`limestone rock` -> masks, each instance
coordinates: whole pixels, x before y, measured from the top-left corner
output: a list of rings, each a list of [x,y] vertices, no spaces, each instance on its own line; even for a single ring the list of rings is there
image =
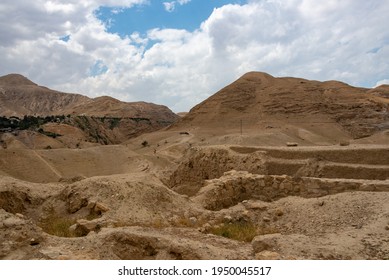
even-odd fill
[[[109,207],[102,203],[98,202],[96,202],[94,208],[95,212],[99,213],[106,212],[110,210]]]
[[[230,223],[233,219],[230,215],[227,215],[223,217],[223,222],[226,223]]]
[[[189,220],[191,224],[192,225],[196,225],[198,221],[196,217],[190,217]]]
[[[87,205],[87,208],[90,209],[94,209],[94,208],[96,204],[96,202],[94,201],[89,201]]]
[[[69,227],[69,231],[73,233],[75,233],[77,229],[78,225],[77,223],[75,224],[73,224],[73,225]]]
[[[77,220],[77,224],[76,231],[80,232],[80,235],[85,235],[89,233],[90,231],[94,231],[99,230],[101,226],[97,220],[93,220],[91,221],[83,219],[79,219],[81,220]]]
[[[268,216],[265,216],[262,218],[264,222],[270,222],[271,220],[272,219]]]
[[[23,220],[15,216],[16,217],[10,217],[6,219],[3,221],[3,225],[8,228],[10,228],[20,226],[25,224],[26,222]]]
[[[82,197],[79,193],[72,191],[71,190],[67,196],[67,204],[68,212],[70,213],[74,213],[78,211],[82,208],[86,206],[87,206],[88,202],[86,198]]]
[[[24,215],[20,213],[16,213],[15,216],[21,219],[25,219],[25,216]]]
[[[204,233],[209,231],[212,227],[209,223],[205,223],[200,230],[200,232],[203,232]]]
[[[281,236],[281,234],[277,233],[276,234],[272,234],[257,236],[253,239],[251,243],[255,252],[261,252],[266,250],[270,250],[277,247],[277,241]]]
[[[281,259],[281,255],[275,252],[265,250],[260,252],[256,254],[255,255],[255,259],[260,260],[279,260]]]
[[[40,253],[44,255],[47,259],[55,260],[59,259],[62,254],[60,250],[56,248],[48,248],[40,250]]]
[[[258,210],[263,211],[267,210],[268,206],[264,202],[260,201],[249,201],[246,205],[245,203],[245,207],[250,210]]]

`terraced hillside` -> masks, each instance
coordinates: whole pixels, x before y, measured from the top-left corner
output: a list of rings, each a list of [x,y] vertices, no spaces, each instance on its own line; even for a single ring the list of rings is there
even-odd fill
[[[379,180],[385,180],[389,178],[389,150],[387,146],[368,146],[356,145],[345,147],[335,146],[286,148],[282,147],[255,147],[233,146],[213,146],[194,148],[189,152],[187,157],[172,174],[168,184],[174,189],[185,194],[192,195],[198,191],[204,180],[218,178],[225,172],[232,170],[247,171],[254,174],[269,175],[286,175],[296,177],[306,177],[344,179]]]

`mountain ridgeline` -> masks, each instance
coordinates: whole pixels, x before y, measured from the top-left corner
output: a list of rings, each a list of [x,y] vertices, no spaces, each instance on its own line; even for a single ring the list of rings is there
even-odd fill
[[[36,84],[19,74],[10,74],[0,78],[0,124],[0,129],[4,132],[27,129],[33,132],[40,132],[44,131],[45,135],[67,136],[71,138],[75,132],[78,136],[78,145],[82,142],[87,142],[103,144],[117,144],[144,133],[158,130],[174,123],[179,117],[165,106],[142,102],[123,102],[113,98],[105,96],[92,99],[82,95],[59,92]],[[64,142],[65,147],[71,145]]]
[[[378,132],[389,129],[389,86],[382,86],[372,89],[354,87],[338,81],[330,81],[322,82],[289,77],[277,78],[265,73],[257,72],[251,72],[244,75],[236,81],[221,90],[193,108],[189,113],[173,126],[173,128],[196,127],[207,127],[211,129],[217,127],[228,129],[233,125],[238,126],[240,121],[247,127],[255,128],[274,127],[287,124],[308,128],[312,127],[329,126],[342,130],[354,139],[370,136]]]
[[[142,102],[122,102],[114,98],[105,96],[92,99],[78,94],[63,93],[40,86],[18,74],[11,74],[0,78],[0,132],[6,133],[15,130],[28,130],[30,133],[17,133],[0,141],[7,142],[14,138],[30,147],[42,147],[35,141],[32,145],[30,139],[34,133],[55,138],[59,144],[50,143],[51,147],[84,147],[86,143],[103,144],[118,144],[134,137],[166,127],[170,130],[188,131],[195,129],[210,131],[215,135],[224,135],[244,129],[264,135],[281,142],[288,138],[306,143],[334,143],[344,140],[365,138],[389,130],[389,85],[383,85],[372,89],[356,87],[337,81],[327,81],[323,82],[289,77],[277,78],[263,72],[249,72],[197,105],[181,118],[165,106]]]

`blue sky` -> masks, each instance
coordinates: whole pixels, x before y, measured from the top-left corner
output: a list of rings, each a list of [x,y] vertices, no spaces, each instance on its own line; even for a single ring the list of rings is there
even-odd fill
[[[212,0],[208,1],[200,0],[192,0],[182,5],[178,1],[154,0],[150,0],[149,3],[140,4],[130,8],[124,8],[100,7],[96,12],[97,17],[107,25],[107,32],[116,33],[123,37],[127,36],[135,32],[139,33],[144,37],[148,30],[158,28],[163,29],[167,28],[174,29],[184,29],[189,31],[193,31],[199,28],[202,22],[206,20],[212,13],[214,9],[229,4],[243,4],[247,2],[243,0]]]
[[[382,84],[389,84],[389,0],[334,0],[328,1],[306,0],[162,0],[95,0],[91,1],[69,0],[1,0],[0,6],[0,75],[19,73],[39,84],[58,90],[83,94],[92,97],[107,95],[125,101],[143,101],[166,105],[175,112],[186,111],[249,71],[262,71],[277,77],[292,76],[315,80],[339,80],[355,86],[372,87]]]

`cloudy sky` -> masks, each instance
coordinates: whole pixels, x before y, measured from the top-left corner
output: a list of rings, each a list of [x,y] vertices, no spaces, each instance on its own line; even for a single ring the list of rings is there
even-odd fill
[[[340,80],[356,86],[370,87],[389,82],[389,0],[243,0],[239,1],[217,0],[82,0],[1,0],[0,5],[0,75],[19,73],[26,76],[35,82],[58,90],[81,93],[91,97],[109,95],[125,101],[144,101],[167,105],[175,112],[186,111],[245,73],[251,71],[263,71],[275,76],[292,76],[318,80]]]

